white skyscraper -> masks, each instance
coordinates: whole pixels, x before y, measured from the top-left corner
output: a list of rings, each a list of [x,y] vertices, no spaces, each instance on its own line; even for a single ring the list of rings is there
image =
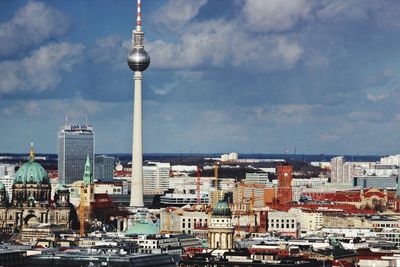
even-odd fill
[[[143,164],[142,141],[142,72],[147,69],[150,63],[150,58],[143,46],[144,33],[141,28],[140,0],[137,1],[137,23],[136,28],[133,32],[132,45],[132,49],[128,56],[128,64],[131,70],[134,71],[134,101],[133,124],[133,137],[132,160],[133,164],[132,169],[132,179],[131,188],[130,207],[144,207],[143,196]]]
[[[170,163],[165,163],[156,162],[152,163],[149,163],[149,165],[143,166],[143,178],[144,190],[144,194],[163,194],[169,187],[169,185]]]
[[[86,159],[88,156],[92,166],[94,166],[94,154],[95,134],[92,126],[87,124],[77,125],[69,125],[66,123],[61,129],[58,135],[58,177],[59,183],[70,184],[80,179],[81,181]]]
[[[343,183],[343,166],[345,162],[344,157],[335,157],[331,159],[331,183]]]
[[[4,164],[0,165],[0,182],[3,183],[6,189],[9,199],[12,199],[12,185],[15,178],[15,168],[16,166],[12,164]]]

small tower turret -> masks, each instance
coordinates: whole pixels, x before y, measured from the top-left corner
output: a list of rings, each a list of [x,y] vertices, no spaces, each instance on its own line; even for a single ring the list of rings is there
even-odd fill
[[[90,163],[89,156],[87,156],[87,157],[84,170],[83,183],[86,185],[92,184],[93,183],[93,179],[91,166]]]

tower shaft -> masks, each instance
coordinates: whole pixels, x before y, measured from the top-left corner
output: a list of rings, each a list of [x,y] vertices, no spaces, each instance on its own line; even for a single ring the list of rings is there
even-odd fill
[[[130,207],[144,207],[143,194],[143,160],[142,137],[142,72],[138,71],[134,71],[134,103],[133,126],[133,136],[132,159],[132,173],[131,188]]]
[[[136,30],[133,31],[132,42],[132,48],[128,56],[127,64],[133,72],[134,70],[134,103],[133,126],[132,162],[132,171],[131,188],[130,207],[144,207],[143,194],[143,160],[142,137],[142,72],[146,70],[150,63],[150,57],[144,49],[143,41],[144,39],[144,32],[142,31],[141,24],[140,0],[137,0],[137,21]]]

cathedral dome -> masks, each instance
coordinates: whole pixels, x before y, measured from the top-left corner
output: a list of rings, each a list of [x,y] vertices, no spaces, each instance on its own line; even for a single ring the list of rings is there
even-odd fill
[[[212,215],[217,216],[231,216],[231,211],[226,201],[222,200],[221,199],[213,209],[212,211]]]
[[[34,158],[33,145],[31,144],[30,158],[29,162],[26,163],[21,166],[16,173],[15,179],[14,180],[14,184],[43,184],[50,185],[50,181],[46,171],[45,170],[41,165],[35,162],[34,163]]]
[[[46,172],[43,167],[39,164],[35,162],[28,162],[21,166],[17,172],[14,180],[14,184],[50,184],[50,181]]]

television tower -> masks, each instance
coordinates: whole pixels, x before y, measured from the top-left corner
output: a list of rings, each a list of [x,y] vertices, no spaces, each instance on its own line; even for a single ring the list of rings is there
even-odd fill
[[[150,57],[144,49],[143,41],[144,37],[144,33],[141,27],[141,0],[137,0],[137,13],[136,28],[132,34],[132,48],[128,56],[127,62],[130,68],[134,73],[134,100],[133,123],[133,136],[132,159],[132,175],[131,186],[130,207],[144,207],[143,194],[143,177],[142,179],[143,165],[142,138],[142,72],[147,69],[150,63]]]

